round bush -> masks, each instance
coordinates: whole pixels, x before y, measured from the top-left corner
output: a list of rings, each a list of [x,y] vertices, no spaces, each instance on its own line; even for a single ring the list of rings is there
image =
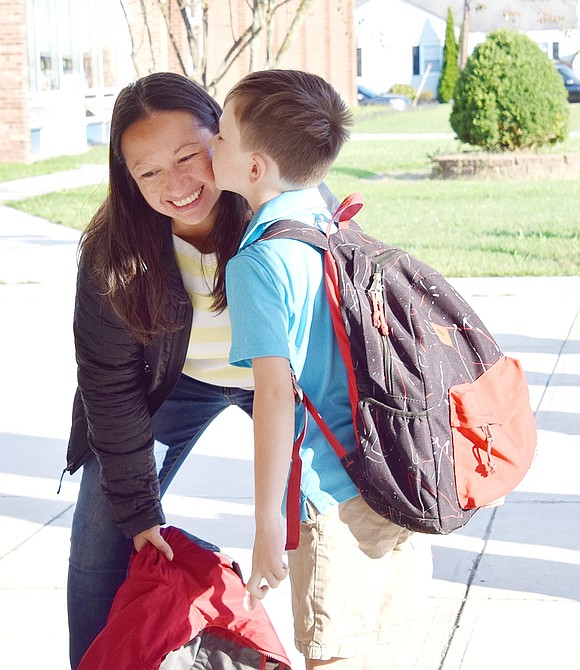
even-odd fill
[[[395,84],[390,87],[388,92],[396,94],[405,95],[413,100],[416,94],[415,89],[411,85],[405,84]]]
[[[564,140],[568,132],[569,110],[566,91],[560,76],[553,64],[537,45],[524,34],[504,30],[488,34],[486,41],[476,47],[459,78],[454,94],[454,101],[450,119],[451,126],[461,141],[493,151],[531,149]]]

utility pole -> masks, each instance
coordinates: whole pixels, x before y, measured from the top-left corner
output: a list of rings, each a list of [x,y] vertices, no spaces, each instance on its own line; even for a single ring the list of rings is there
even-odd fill
[[[460,32],[460,41],[459,64],[460,72],[464,69],[467,60],[468,52],[468,43],[470,30],[471,12],[471,0],[464,0],[463,20]]]

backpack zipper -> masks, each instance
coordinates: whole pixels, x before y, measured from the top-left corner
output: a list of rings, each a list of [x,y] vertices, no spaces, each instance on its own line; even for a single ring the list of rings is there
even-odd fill
[[[382,270],[377,270],[373,273],[371,285],[368,292],[371,300],[372,310],[372,319],[373,325],[383,337],[388,335],[388,326],[386,320],[384,309],[383,293]]]
[[[373,262],[373,271],[371,285],[368,291],[372,310],[372,321],[380,336],[385,364],[384,369],[386,384],[388,392],[392,394],[393,390],[393,382],[392,359],[388,337],[389,329],[384,308],[382,268],[384,258],[390,251],[382,254]]]

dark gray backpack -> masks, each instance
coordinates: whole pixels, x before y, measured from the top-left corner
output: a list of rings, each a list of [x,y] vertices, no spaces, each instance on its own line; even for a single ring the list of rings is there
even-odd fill
[[[328,439],[366,502],[379,514],[414,531],[444,535],[464,525],[477,509],[510,492],[526,474],[535,453],[536,433],[525,376],[517,360],[506,357],[474,311],[440,273],[404,251],[366,235],[351,219],[362,206],[358,193],[344,200],[333,219],[339,230],[325,234],[311,226],[295,221],[279,221],[268,228],[260,239],[290,238],[313,245],[323,251],[327,292],[334,328],[348,375],[350,397],[358,446],[349,453],[342,447],[306,396],[298,390],[308,411]],[[288,494],[289,548],[297,544],[297,512],[299,492],[299,441],[296,441]]]

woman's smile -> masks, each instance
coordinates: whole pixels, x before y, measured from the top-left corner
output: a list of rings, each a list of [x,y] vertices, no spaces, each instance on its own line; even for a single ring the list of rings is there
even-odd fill
[[[203,186],[196,191],[190,195],[178,201],[171,201],[173,205],[179,208],[185,207],[196,201],[200,196],[203,190]]]

